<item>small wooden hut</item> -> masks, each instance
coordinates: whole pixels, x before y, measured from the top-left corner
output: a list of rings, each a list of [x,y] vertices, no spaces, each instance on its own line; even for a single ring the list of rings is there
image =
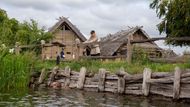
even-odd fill
[[[100,48],[102,57],[103,56],[126,56],[127,54],[127,42],[128,36],[131,36],[131,40],[140,40],[149,39],[149,37],[147,33],[142,29],[142,25],[141,27],[137,26],[137,27],[130,28],[126,30],[122,30],[114,34],[110,34],[107,36],[103,38],[101,38],[101,43]],[[133,49],[137,52],[141,50],[144,50],[149,56],[150,57],[161,57],[163,49],[159,47],[156,43],[152,42],[147,42],[143,43],[138,43],[133,45]]]
[[[86,39],[84,35],[78,30],[76,26],[71,23],[68,19],[69,18],[61,17],[60,17],[58,22],[52,27],[48,30],[53,34],[53,38],[51,42],[52,43],[56,42],[59,43],[64,44],[65,61],[66,60],[70,60],[77,59],[81,56],[83,56],[83,48],[78,46],[79,43],[82,42],[86,41]],[[50,58],[51,59],[55,59],[57,54],[55,53],[60,53],[63,47],[51,45],[43,49],[43,55]],[[58,48],[60,49],[57,49]]]

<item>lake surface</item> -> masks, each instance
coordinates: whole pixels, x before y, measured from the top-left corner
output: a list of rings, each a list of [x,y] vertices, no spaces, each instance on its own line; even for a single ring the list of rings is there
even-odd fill
[[[24,92],[17,90],[17,92],[4,93],[0,93],[0,107],[64,107],[114,107],[190,107],[190,103],[178,102],[172,102],[171,99],[166,98],[162,97],[150,97],[148,98],[137,96],[121,95],[108,93],[104,93],[88,92],[76,90],[61,90],[47,89],[45,90],[39,90],[35,91],[31,90],[27,92]]]

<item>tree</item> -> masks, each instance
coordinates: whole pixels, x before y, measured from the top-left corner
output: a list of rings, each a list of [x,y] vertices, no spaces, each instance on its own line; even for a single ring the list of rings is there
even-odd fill
[[[161,33],[166,33],[167,37],[190,37],[190,0],[152,0],[154,1],[150,4],[150,8],[155,9],[156,9],[157,16],[161,19],[163,20],[157,25],[160,32]],[[177,46],[181,46],[190,45],[190,42],[184,41],[167,41],[167,44],[171,44]]]
[[[38,24],[35,20],[31,19],[29,22],[25,21],[24,22],[20,22],[13,18],[9,18],[5,10],[0,9],[0,44],[4,44],[9,47],[10,46],[14,46],[16,42],[18,42],[22,45],[39,45],[41,40],[45,40],[47,42],[51,40],[52,36],[50,33],[45,31],[45,29],[41,28],[39,28]],[[35,48],[37,47],[33,48],[36,52],[39,52],[39,48]]]
[[[38,25],[38,24],[35,20],[31,19],[30,22],[25,21],[22,23],[21,23],[19,27],[20,27],[16,34],[17,40],[18,41],[22,44],[26,45],[35,44],[40,44],[40,41],[43,40],[47,41],[51,40],[52,37],[50,33],[46,32],[45,31],[43,28],[39,28]]]
[[[8,38],[11,36],[12,36],[11,22],[8,17],[6,13],[7,12],[1,9],[0,10],[0,43],[5,43],[10,44],[7,42],[9,42]]]
[[[16,38],[17,36],[16,40],[21,44],[26,45],[39,45],[41,44],[41,40],[46,40],[44,41],[48,42],[52,39],[52,35],[48,32],[44,32],[46,31],[42,28],[40,28],[39,29],[38,24],[35,20],[31,19],[30,22],[25,21],[22,23],[21,23],[19,27],[20,27],[16,34]],[[39,47],[34,47],[32,48],[31,49],[36,51],[38,55],[41,50]]]

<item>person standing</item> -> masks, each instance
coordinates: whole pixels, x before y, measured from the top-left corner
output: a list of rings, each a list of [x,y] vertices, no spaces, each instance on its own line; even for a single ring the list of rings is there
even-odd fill
[[[90,55],[93,56],[100,56],[100,51],[99,44],[92,44],[92,45],[89,43],[93,43],[98,42],[98,36],[97,38],[96,33],[93,29],[90,33],[91,34],[90,38],[86,41],[82,43],[86,44],[90,44],[91,52],[90,50]]]
[[[56,65],[59,65],[60,63],[60,56],[56,51],[56,56],[57,54],[56,59]]]
[[[61,59],[63,59],[65,58],[64,50],[63,47],[61,53],[60,51]]]

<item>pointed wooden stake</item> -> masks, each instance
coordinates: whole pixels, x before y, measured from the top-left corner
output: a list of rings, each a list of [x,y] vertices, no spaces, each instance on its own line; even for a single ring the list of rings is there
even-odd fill
[[[151,79],[151,69],[147,68],[145,68],[143,74],[143,80],[142,89],[142,93],[146,96],[150,95],[149,94],[150,87],[150,83],[148,83],[148,80]]]
[[[174,80],[173,93],[173,99],[177,100],[178,98],[179,100],[180,94],[180,83],[181,71],[179,67],[176,67],[175,70],[174,76]]]
[[[80,70],[80,73],[78,78],[77,87],[79,89],[83,89],[84,85],[86,72],[86,68],[84,67],[83,66]]]
[[[99,69],[99,77],[98,90],[102,92],[104,91],[105,87],[105,82],[106,74],[106,70],[104,69]]]

